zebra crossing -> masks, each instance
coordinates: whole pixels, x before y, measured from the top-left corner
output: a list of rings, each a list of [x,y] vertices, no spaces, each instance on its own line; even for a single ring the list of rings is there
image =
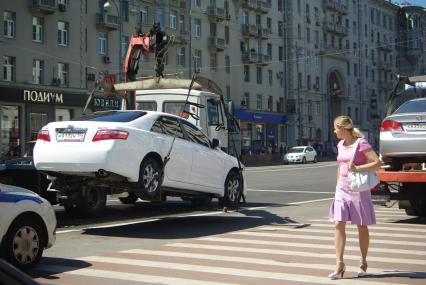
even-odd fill
[[[393,223],[395,221],[408,218],[402,210],[396,209],[377,208],[376,213],[378,224],[370,227],[371,244],[368,257],[370,277],[356,278],[359,262],[359,251],[356,225],[347,225],[347,242],[345,254],[346,271],[344,280],[330,280],[327,276],[334,268],[335,257],[333,241],[334,227],[326,218],[310,220],[303,223],[275,224],[212,236],[194,238],[179,242],[172,242],[153,248],[139,248],[129,249],[102,256],[85,256],[70,264],[50,264],[42,263],[37,269],[40,277],[48,275],[50,279],[39,277],[34,279],[38,282],[52,284],[88,284],[92,282],[102,282],[102,284],[195,284],[199,285],[222,284],[358,284],[380,285],[389,284],[424,284],[426,277],[426,224]]]

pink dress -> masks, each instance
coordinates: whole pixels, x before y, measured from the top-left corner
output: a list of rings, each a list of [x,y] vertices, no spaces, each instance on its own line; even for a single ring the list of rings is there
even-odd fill
[[[339,169],[339,175],[336,187],[335,198],[330,208],[329,215],[330,222],[339,221],[347,222],[351,220],[351,224],[364,225],[376,224],[376,220],[373,203],[371,197],[371,191],[357,192],[352,192],[349,188],[347,180],[348,174],[348,164],[352,157],[353,153],[352,146],[344,146],[344,140],[342,140],[337,144],[338,152],[337,160]],[[372,148],[366,139],[361,139],[358,146],[354,161],[356,165],[366,164],[366,158],[363,152]]]

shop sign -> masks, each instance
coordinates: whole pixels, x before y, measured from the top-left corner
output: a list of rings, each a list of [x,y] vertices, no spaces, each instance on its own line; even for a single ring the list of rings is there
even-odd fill
[[[43,91],[29,90],[23,90],[24,100],[24,101],[33,102],[46,103],[59,104],[63,104],[63,95],[62,93],[52,92]]]
[[[121,109],[121,99],[104,97],[94,97],[93,102],[94,111],[105,110],[117,110]]]

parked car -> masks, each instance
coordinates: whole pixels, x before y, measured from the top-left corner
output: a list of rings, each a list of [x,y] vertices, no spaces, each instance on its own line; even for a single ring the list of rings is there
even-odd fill
[[[384,164],[390,165],[392,169],[401,170],[404,163],[409,162],[423,162],[426,158],[426,98],[419,98],[407,101],[403,104],[389,116],[384,119],[381,125],[380,134],[380,150],[381,158]]]
[[[317,153],[313,147],[309,146],[298,146],[290,149],[284,156],[284,162],[285,164],[292,163],[304,163],[311,162],[316,163],[317,161]]]
[[[29,269],[36,265],[39,261],[45,248],[51,247],[54,243],[56,238],[55,234],[57,223],[54,211],[50,203],[45,199],[33,192],[24,188],[0,183],[0,257],[4,259],[13,265],[21,269]]]
[[[210,202],[211,198],[218,198],[226,205],[235,205],[244,190],[243,176],[236,158],[229,155],[221,150],[217,139],[210,140],[199,128],[187,120],[177,116],[160,112],[136,110],[132,111],[111,111],[97,112],[72,121],[53,122],[43,127],[39,134],[34,150],[34,162],[37,169],[47,173],[54,182],[51,186],[69,199],[63,204],[67,210],[90,211],[97,213],[105,207],[105,195],[128,192],[130,197],[127,202],[140,198],[147,200],[154,200],[162,195],[172,195],[199,202],[201,197]],[[163,172],[164,159],[171,149],[170,158]],[[82,198],[83,193],[89,193],[86,199]]]

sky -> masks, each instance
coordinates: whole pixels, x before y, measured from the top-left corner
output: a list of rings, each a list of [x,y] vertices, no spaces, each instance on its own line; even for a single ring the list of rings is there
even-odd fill
[[[408,2],[414,5],[421,6],[426,8],[426,0],[410,0],[406,1],[399,0],[395,1],[391,1],[395,3]]]

